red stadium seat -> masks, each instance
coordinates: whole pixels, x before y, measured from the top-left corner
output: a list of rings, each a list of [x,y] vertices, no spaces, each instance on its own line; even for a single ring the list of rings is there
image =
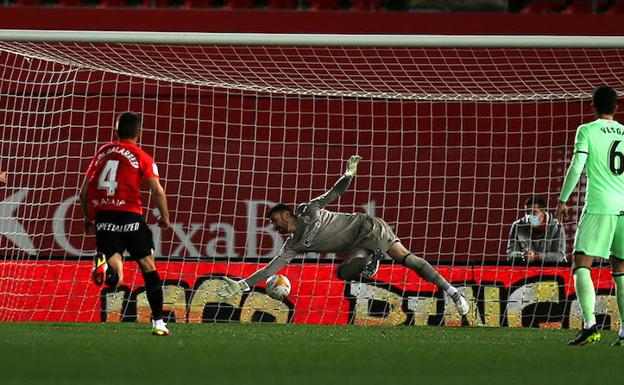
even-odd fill
[[[253,8],[255,7],[254,2],[254,0],[227,0],[224,4],[223,8],[226,9],[248,9]]]
[[[267,0],[266,7],[267,5],[267,9],[296,9],[298,5],[298,1],[296,0]]]
[[[565,6],[561,13],[564,14],[584,14],[593,13],[592,0],[574,0],[573,2]],[[597,14],[599,12],[606,6],[605,1],[597,1],[597,5],[596,10]]]
[[[547,0],[534,0],[525,6],[521,11],[521,13],[541,13],[554,12],[558,10],[558,8],[562,6],[564,2],[560,0],[559,1]]]
[[[339,8],[339,0],[308,0],[308,9],[313,11],[328,10],[335,10]]]
[[[183,8],[208,8],[213,6],[214,4],[213,0],[184,0],[183,3]]]
[[[592,13],[592,5],[590,4],[569,4],[560,12],[563,14],[581,14]]]
[[[351,0],[350,2],[351,6],[351,10],[356,11],[377,11],[382,9],[381,2],[378,0]]]
[[[154,7],[157,8],[163,8],[170,7],[172,6],[169,0],[143,0],[142,3],[143,7],[150,8]]]
[[[624,3],[620,2],[618,2],[614,4],[609,8],[605,11],[605,13],[610,14],[624,14]]]
[[[57,4],[57,6],[62,7],[79,7],[87,5],[84,0],[59,0]]]
[[[101,0],[99,6],[99,7],[104,8],[112,7],[115,8],[115,7],[119,8],[128,7],[128,1],[126,0]]]
[[[14,5],[17,6],[22,6],[26,7],[33,6],[40,6],[43,4],[43,0],[15,0]]]

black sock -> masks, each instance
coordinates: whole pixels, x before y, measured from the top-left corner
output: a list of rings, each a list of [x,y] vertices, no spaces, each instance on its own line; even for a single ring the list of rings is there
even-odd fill
[[[146,294],[152,313],[152,320],[158,320],[162,319],[163,299],[163,292],[160,279],[158,272],[155,270],[150,272],[145,273],[145,272],[142,273],[145,283],[146,290]]]
[[[116,287],[119,282],[119,276],[115,270],[114,268],[113,268],[109,265],[106,271],[105,280],[106,285],[111,288],[112,288]]]

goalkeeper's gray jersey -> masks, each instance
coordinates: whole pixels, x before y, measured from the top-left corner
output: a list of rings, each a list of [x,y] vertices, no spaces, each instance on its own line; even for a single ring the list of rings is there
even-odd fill
[[[362,213],[347,214],[334,212],[323,209],[323,207],[337,199],[348,187],[353,177],[349,176],[342,176],[328,192],[308,202],[299,205],[295,211],[297,225],[293,234],[287,239],[278,255],[265,267],[246,279],[247,283],[251,286],[264,280],[276,272],[298,255],[309,252],[337,252],[348,253],[356,249],[364,249],[373,250],[379,248],[386,252],[392,243],[398,240],[387,224],[381,220]]]
[[[359,243],[370,217],[365,214],[359,213],[347,214],[334,212],[319,208],[316,204],[310,202],[297,207],[296,214],[298,223],[295,232],[286,242],[283,247],[281,253],[282,258],[291,259],[298,254],[309,252],[339,252],[348,253]]]

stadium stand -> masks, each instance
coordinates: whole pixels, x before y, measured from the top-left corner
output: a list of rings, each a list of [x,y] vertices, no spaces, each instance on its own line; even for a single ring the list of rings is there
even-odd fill
[[[268,0],[266,4],[267,8],[270,9],[296,9],[298,1],[296,0]]]
[[[173,8],[235,10],[297,10],[310,12],[323,11],[361,11],[365,12],[378,11],[440,12],[507,12],[527,14],[555,13],[568,14],[585,14],[596,13],[619,14],[624,12],[624,5],[622,1],[616,0],[475,0],[471,1],[457,0],[436,1],[431,0],[279,0],[4,0],[1,5],[20,7],[86,7],[119,8],[129,7],[134,8]]]
[[[14,4],[16,6],[22,6],[26,7],[33,6],[40,6],[44,3],[43,2],[42,0],[16,0]]]
[[[606,7],[605,13],[610,14],[624,14],[624,4],[621,2],[617,2],[611,6],[607,8]]]
[[[527,3],[520,11],[522,13],[541,13],[554,12],[562,7],[564,3],[562,1],[542,0],[538,0],[536,1],[532,1]]]
[[[585,14],[602,12],[606,7],[610,6],[609,2],[604,1],[578,0],[576,1],[570,2],[565,5],[561,12],[563,14]]]

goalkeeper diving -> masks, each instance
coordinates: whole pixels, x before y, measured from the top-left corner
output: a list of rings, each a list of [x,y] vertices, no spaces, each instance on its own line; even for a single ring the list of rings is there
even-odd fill
[[[267,216],[271,221],[274,229],[281,234],[290,234],[278,255],[264,267],[245,279],[236,281],[224,276],[225,283],[217,292],[223,298],[229,298],[249,290],[253,286],[263,281],[280,270],[299,254],[311,252],[334,253],[343,253],[348,256],[338,267],[337,276],[344,281],[358,281],[362,278],[371,278],[377,271],[379,264],[385,253],[395,261],[412,270],[425,280],[436,285],[452,299],[461,315],[466,315],[470,309],[468,303],[458,290],[447,282],[427,261],[412,254],[401,242],[387,223],[381,219],[362,213],[340,213],[327,210],[323,208],[334,201],[346,191],[355,175],[361,156],[353,155],[348,161],[345,173],[329,191],[320,196],[298,206],[295,211],[285,204],[277,204],[268,211]]]

